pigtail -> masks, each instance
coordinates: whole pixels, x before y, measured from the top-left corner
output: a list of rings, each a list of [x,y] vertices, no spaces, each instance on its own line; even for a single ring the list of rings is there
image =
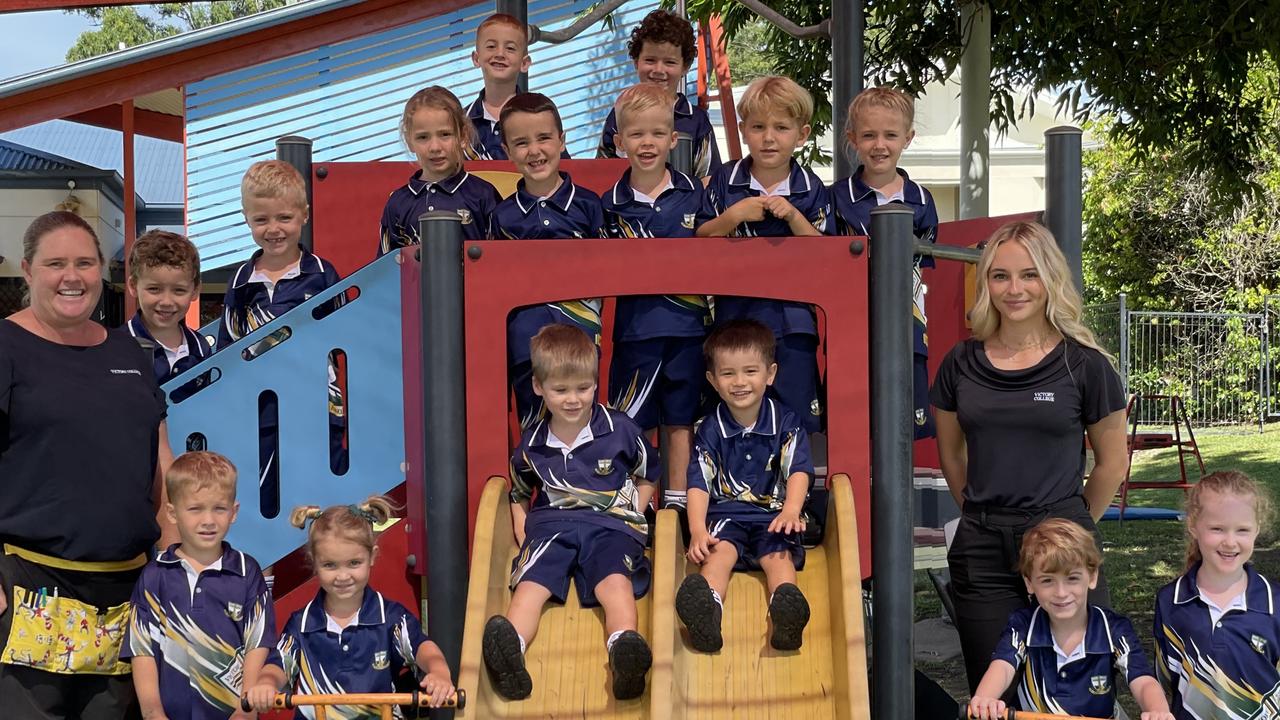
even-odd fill
[[[381,495],[375,495],[368,498],[362,503],[352,507],[355,512],[373,525],[385,523],[393,516],[393,511],[398,508],[387,498]]]
[[[298,506],[293,509],[289,517],[290,524],[299,529],[305,529],[308,521],[317,519],[322,516],[324,511],[319,506],[313,505],[307,505],[305,506]]]
[[[1187,535],[1187,547],[1185,555],[1186,569],[1189,570],[1203,559],[1192,529],[1199,519],[1204,507],[1204,494],[1211,491],[1218,494],[1251,498],[1259,537],[1267,534],[1273,522],[1274,511],[1270,496],[1258,483],[1246,474],[1237,470],[1216,471],[1205,476],[1195,483],[1187,492],[1185,510],[1185,519]]]

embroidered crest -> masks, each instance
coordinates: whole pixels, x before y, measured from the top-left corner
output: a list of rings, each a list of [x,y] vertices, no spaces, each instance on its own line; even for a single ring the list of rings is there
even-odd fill
[[[612,471],[612,459],[598,459],[596,466],[595,473],[600,476],[608,476]]]
[[[822,411],[821,405],[818,399],[814,398],[810,404],[810,411],[812,415],[816,416],[820,416]]]
[[[635,560],[629,555],[623,556],[623,561],[624,565],[629,572],[635,572]]]
[[[387,669],[389,665],[388,655],[386,651],[377,651],[374,654],[371,666],[373,670],[381,671]]]
[[[1250,640],[1250,644],[1255,651],[1260,654],[1266,654],[1267,646],[1266,640],[1257,634],[1252,634]]]
[[[234,621],[239,622],[243,620],[243,606],[240,604],[228,601],[226,609],[226,615]]]
[[[1090,684],[1089,691],[1091,694],[1100,696],[1109,694],[1111,690],[1110,683],[1110,677],[1106,675],[1096,675],[1090,677]]]
[[[472,220],[472,216],[470,210],[465,208],[460,208],[455,211],[460,216],[462,225],[471,224]]]
[[[683,219],[682,226],[687,229],[693,229],[695,225],[696,217],[696,213],[687,213],[683,215]]]
[[[926,416],[925,412],[923,408],[917,408],[915,411],[915,423],[917,426],[921,426],[925,425],[926,421]]]

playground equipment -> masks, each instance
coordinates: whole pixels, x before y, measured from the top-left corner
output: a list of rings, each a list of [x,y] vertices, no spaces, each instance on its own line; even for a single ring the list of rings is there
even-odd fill
[[[407,706],[421,708],[430,708],[430,698],[424,693],[416,691],[410,693],[327,694],[305,695],[295,695],[291,693],[277,694],[273,702],[273,708],[280,710],[289,710],[304,706],[311,706],[315,708],[316,720],[327,720],[327,707],[355,705],[379,707],[381,720],[392,720],[395,706]],[[451,699],[441,707],[461,709],[466,706],[467,695],[463,689],[459,688]],[[252,709],[247,700],[242,698],[241,705],[243,710],[248,712]]]

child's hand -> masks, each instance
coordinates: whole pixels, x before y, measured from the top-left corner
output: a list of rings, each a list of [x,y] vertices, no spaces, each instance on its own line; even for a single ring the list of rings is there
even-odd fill
[[[1005,703],[997,698],[981,697],[973,697],[970,701],[968,707],[968,717],[977,720],[999,720],[1003,717],[1006,707]]]
[[[419,684],[430,697],[430,707],[436,708],[440,707],[453,696],[455,689],[450,677],[447,673],[428,673]]]
[[[745,198],[732,205],[728,210],[739,224],[747,222],[758,222],[764,220],[765,216],[765,198],[752,196]]]
[[[696,563],[701,564],[709,557],[710,551],[710,547],[720,542],[718,538],[710,535],[705,529],[691,531],[690,543],[686,555],[689,560]]]
[[[1167,711],[1149,711],[1141,713],[1141,720],[1175,720],[1173,713],[1166,710]]]
[[[764,208],[777,219],[790,223],[798,211],[789,201],[785,196],[775,195],[760,198],[763,202]]]
[[[806,528],[806,524],[797,511],[791,511],[784,508],[771,522],[768,528],[769,532],[789,534],[794,533],[802,533]]]
[[[272,709],[278,690],[272,683],[266,682],[254,686],[248,690],[245,696],[248,700],[251,706],[257,711],[264,712]]]

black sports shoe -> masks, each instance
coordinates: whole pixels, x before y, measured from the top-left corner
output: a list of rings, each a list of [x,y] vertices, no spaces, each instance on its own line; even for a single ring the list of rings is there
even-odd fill
[[[652,657],[650,649],[643,637],[636,631],[629,630],[623,632],[614,642],[609,652],[609,659],[612,676],[613,696],[619,700],[635,699],[643,695],[645,688],[645,676],[652,663]]]
[[[791,583],[784,583],[776,589],[769,604],[769,614],[774,628],[769,642],[775,650],[790,651],[798,650],[802,644],[802,633],[810,618],[810,609],[806,599],[797,586]]]
[[[483,659],[496,690],[504,698],[510,700],[520,700],[530,696],[532,689],[532,680],[526,669],[518,634],[513,625],[504,616],[496,615],[487,620],[482,641]]]
[[[678,590],[675,601],[677,613],[689,632],[690,643],[694,649],[703,652],[716,652],[722,648],[723,640],[721,630],[722,610],[705,578],[697,573],[686,577]]]

